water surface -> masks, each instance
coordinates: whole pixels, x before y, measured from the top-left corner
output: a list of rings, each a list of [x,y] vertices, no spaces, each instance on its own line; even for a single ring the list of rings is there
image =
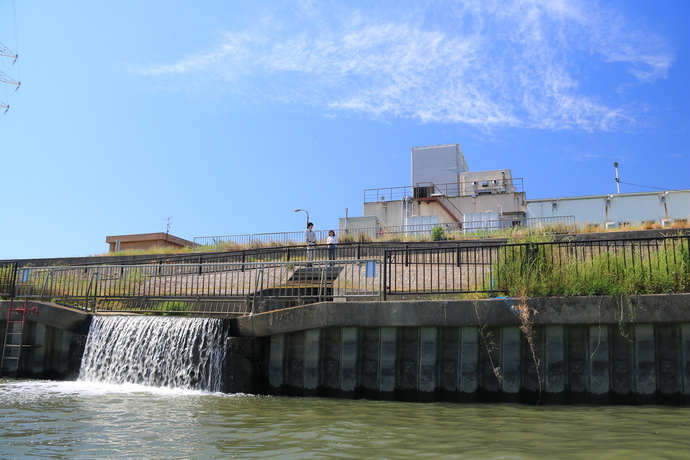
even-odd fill
[[[236,395],[125,384],[120,385],[86,382],[21,381],[0,379],[0,458],[83,459],[105,458],[166,459],[215,459],[238,458],[283,459],[321,458],[428,459],[518,459],[551,458],[571,459],[594,458],[609,459],[686,458],[690,457],[690,408],[609,406],[605,407],[533,406],[499,404],[467,405],[436,403],[430,404],[312,398],[295,398]]]

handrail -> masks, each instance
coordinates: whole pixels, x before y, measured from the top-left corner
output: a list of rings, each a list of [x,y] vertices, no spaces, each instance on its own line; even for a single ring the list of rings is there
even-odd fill
[[[553,287],[571,277],[601,280],[609,276],[627,276],[619,283],[638,283],[642,293],[662,287],[667,292],[687,292],[690,287],[690,236],[680,235],[622,239],[617,238],[574,241],[569,239],[547,242],[506,243],[502,241],[486,241],[479,245],[444,244],[440,246],[418,246],[385,250],[383,258],[374,258],[327,260],[324,251],[323,259],[312,261],[292,261],[111,266],[45,267],[24,267],[11,290],[14,298],[33,299],[53,299],[71,304],[99,307],[104,302],[153,301],[175,303],[221,302],[242,299],[256,308],[257,299],[286,299],[310,302],[342,297],[387,299],[395,295],[417,295],[482,292],[506,292],[510,288],[506,283],[523,271],[543,277],[541,270],[555,268]],[[655,275],[663,275],[659,280],[650,282]],[[562,295],[579,295],[563,290]],[[594,271],[600,266],[606,269],[600,273]]]
[[[388,187],[373,189],[364,189],[364,203],[370,203],[382,201],[397,201],[407,196],[413,196],[416,186],[400,186],[396,187]],[[446,195],[451,196],[470,196],[474,192],[475,181],[458,182],[443,184],[437,184],[439,190],[445,191]],[[505,179],[506,185],[506,192],[524,192],[524,183],[523,178],[511,178]],[[503,186],[502,180],[499,188]]]
[[[365,227],[333,230],[341,241],[348,235],[365,236],[370,240],[375,240],[383,236],[387,237],[412,233],[422,234],[427,233],[431,234],[434,228],[440,225],[445,227],[449,231],[462,231],[465,236],[473,231],[489,232],[494,231],[500,231],[519,226],[528,227],[538,227],[547,228],[554,225],[561,225],[570,233],[576,233],[576,221],[574,216],[533,217],[529,218],[515,218],[508,220],[464,221],[464,216],[457,208],[452,206],[463,216],[463,220],[452,223],[422,224],[399,226]],[[262,239],[266,242],[266,236],[270,235],[269,243],[277,243],[282,241],[296,246],[303,246],[302,239],[297,239],[298,243],[296,245],[294,235],[299,234],[301,238],[302,232],[277,232],[251,235],[235,235],[204,237],[195,237],[194,242],[198,252],[204,247],[203,241],[210,240],[215,243],[208,248],[222,250],[225,242],[232,244],[240,238],[249,242],[248,246],[259,243]],[[316,230],[317,241],[320,245],[325,243],[327,236],[327,230]]]
[[[16,298],[48,298],[79,305],[87,309],[92,303],[97,306],[104,301],[120,301],[124,302],[174,299],[181,302],[194,302],[243,298],[255,307],[258,299],[303,299],[307,301],[323,301],[337,294],[352,297],[370,297],[379,295],[379,289],[373,279],[365,276],[362,261],[380,264],[380,259],[364,259],[360,260],[324,260],[293,262],[261,262],[194,264],[70,267],[26,267],[27,278],[16,286]],[[307,272],[295,282],[290,280],[294,273],[303,268]]]
[[[431,182],[425,182],[424,184],[430,184],[429,187],[431,187],[433,191],[430,196],[426,197],[420,197],[416,199],[419,201],[434,201],[438,203],[454,221],[458,223],[462,223],[465,218],[464,213],[461,212],[451,201],[447,199],[447,195],[441,189]],[[453,208],[459,214],[460,218],[454,213],[449,209],[447,205]]]
[[[255,289],[252,295],[251,308],[251,312],[253,315],[256,311],[256,301],[257,293],[263,292],[263,289],[259,289]],[[255,286],[258,288],[259,284],[259,280],[261,280],[261,285],[263,288],[264,272],[263,267],[257,270],[255,282]],[[260,296],[263,298],[263,295]]]

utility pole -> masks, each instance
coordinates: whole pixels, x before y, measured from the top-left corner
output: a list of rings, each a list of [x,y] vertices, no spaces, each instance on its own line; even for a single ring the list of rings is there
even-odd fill
[[[14,46],[15,51],[11,51],[7,46],[0,42],[0,70],[0,83],[2,83],[15,86],[14,92],[18,90],[21,84],[19,80],[19,72],[18,67],[12,67],[17,62],[18,56],[17,28],[16,21],[16,12],[14,9],[14,2],[12,2],[15,40]],[[9,67],[14,68],[18,78],[16,80],[5,72],[6,69],[5,62],[7,58],[12,59],[12,62]],[[5,109],[3,114],[9,110],[9,100],[11,96],[7,93],[6,89],[2,89],[5,94],[5,100],[0,100],[0,108]],[[0,85],[0,87],[7,88],[3,85]]]

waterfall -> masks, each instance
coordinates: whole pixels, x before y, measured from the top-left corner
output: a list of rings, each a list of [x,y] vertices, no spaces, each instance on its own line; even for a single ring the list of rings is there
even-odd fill
[[[79,381],[86,381],[118,384],[131,383],[149,386],[189,389],[215,392],[222,391],[222,380],[225,345],[222,323],[220,319],[141,316],[94,316],[86,343],[79,376]]]

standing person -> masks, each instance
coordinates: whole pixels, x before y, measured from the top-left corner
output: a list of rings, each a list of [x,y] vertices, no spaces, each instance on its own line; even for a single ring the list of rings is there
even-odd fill
[[[312,221],[307,223],[307,228],[304,233],[305,238],[307,247],[307,253],[308,261],[313,261],[314,255],[314,250],[316,246],[316,235],[313,229],[313,225]]]
[[[338,243],[338,239],[334,231],[335,230],[329,230],[327,239],[328,259],[331,260],[335,260],[336,250],[336,246]]]

